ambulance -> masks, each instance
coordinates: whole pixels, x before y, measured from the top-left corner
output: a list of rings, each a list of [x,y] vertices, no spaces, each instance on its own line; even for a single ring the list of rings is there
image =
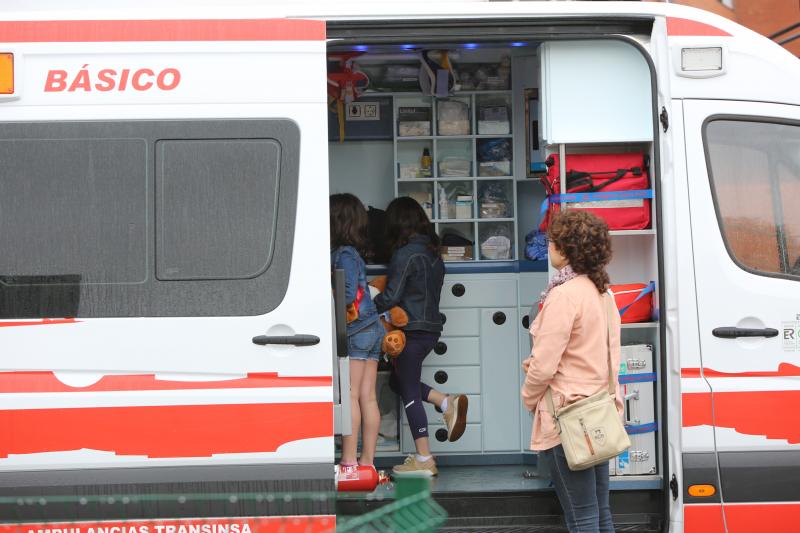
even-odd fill
[[[544,256],[532,260],[526,236],[540,224],[540,206],[556,201],[541,184],[542,172],[567,171],[571,155],[639,153],[647,163],[647,195],[606,198],[606,209],[648,205],[646,226],[612,230],[611,283],[653,286],[649,320],[623,324],[623,344],[630,347],[624,392],[633,448],[611,466],[611,503],[618,529],[682,532],[791,532],[800,525],[800,208],[800,60],[770,40],[717,15],[677,5],[629,2],[395,2],[333,3],[232,1],[10,2],[0,5],[0,525],[2,531],[159,532],[327,531],[335,525],[334,476],[338,435],[351,432],[341,294],[331,299],[327,197],[349,191],[378,211],[396,196],[413,196],[424,206],[445,244],[446,275],[441,297],[444,333],[423,367],[423,380],[446,392],[467,393],[470,407],[464,436],[451,444],[435,410],[428,410],[432,445],[440,470],[433,495],[451,514],[450,530],[542,530],[560,524],[560,511],[545,466],[529,448],[531,419],[518,398],[532,309],[551,274]],[[378,467],[390,467],[413,450],[413,437],[380,371],[381,424]],[[339,513],[370,510],[350,500],[338,504]],[[322,495],[278,502],[269,494]],[[386,271],[377,261],[368,272]]]

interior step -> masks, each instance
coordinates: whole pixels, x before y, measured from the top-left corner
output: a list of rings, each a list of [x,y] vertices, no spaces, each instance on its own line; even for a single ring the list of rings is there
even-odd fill
[[[566,531],[561,508],[549,479],[536,476],[536,466],[520,465],[509,465],[485,466],[442,466],[438,477],[431,481],[432,494],[437,503],[445,509],[449,518],[441,531],[473,531],[507,533],[517,532]],[[653,532],[661,530],[662,520],[663,493],[659,487],[660,479],[631,479],[611,491],[611,504],[616,530],[620,532]],[[394,500],[394,485],[388,482],[369,494],[341,494],[337,502],[337,515],[359,515],[373,510]]]

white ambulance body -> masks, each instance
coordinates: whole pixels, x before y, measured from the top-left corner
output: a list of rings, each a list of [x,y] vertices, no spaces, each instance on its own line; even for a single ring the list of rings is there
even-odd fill
[[[245,2],[164,5],[127,2],[90,9],[21,1],[0,7],[0,378],[0,497],[62,494],[126,484],[162,491],[177,482],[220,492],[232,490],[333,491],[334,424],[347,428],[349,413],[337,402],[348,366],[339,364],[331,309],[327,214],[329,196],[327,53],[373,47],[398,50],[468,43],[616,42],[636,51],[645,66],[651,98],[641,119],[652,161],[654,220],[642,260],[657,279],[657,364],[658,472],[642,484],[657,501],[661,524],[666,531],[795,531],[800,516],[800,294],[800,211],[794,203],[800,190],[800,62],[772,42],[721,17],[680,6],[644,3],[398,3],[263,5]],[[615,235],[615,253],[635,261],[634,247]],[[577,94],[603,90],[576,71]],[[1,521],[28,516],[5,504]],[[526,304],[521,296],[513,305],[514,329]],[[463,279],[449,269],[444,290]],[[555,112],[542,118],[554,127],[563,119]],[[508,355],[519,373],[520,349]],[[518,390],[520,375],[514,374],[507,390]],[[333,504],[310,513],[332,516]]]

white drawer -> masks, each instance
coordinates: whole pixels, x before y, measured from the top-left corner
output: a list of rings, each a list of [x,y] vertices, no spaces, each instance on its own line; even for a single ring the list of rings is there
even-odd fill
[[[479,452],[482,450],[481,439],[481,424],[467,424],[464,433],[458,441],[454,442],[447,441],[447,436],[446,427],[439,425],[429,425],[429,442],[431,451],[435,454],[462,453],[469,452]],[[403,426],[403,453],[413,453],[415,450],[408,426]]]
[[[442,290],[440,304],[441,308],[466,307],[517,307],[517,283],[515,279],[483,279],[479,280],[469,279],[465,280],[457,278],[453,279],[446,276]]]
[[[441,313],[444,317],[443,332],[442,337],[454,337],[475,336],[479,336],[479,310],[475,308],[471,309],[441,309]]]
[[[423,367],[421,377],[422,381],[441,392],[448,393],[480,394],[480,367],[476,366],[432,366],[430,367]]]
[[[423,366],[476,365],[480,364],[480,346],[478,337],[441,337],[430,354],[426,358],[423,363]]]

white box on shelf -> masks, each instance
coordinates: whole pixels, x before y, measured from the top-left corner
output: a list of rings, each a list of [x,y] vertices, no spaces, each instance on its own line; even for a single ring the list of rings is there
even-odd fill
[[[459,195],[456,199],[456,212],[455,214],[457,219],[468,219],[472,218],[472,207],[473,203],[472,196],[464,195]]]

